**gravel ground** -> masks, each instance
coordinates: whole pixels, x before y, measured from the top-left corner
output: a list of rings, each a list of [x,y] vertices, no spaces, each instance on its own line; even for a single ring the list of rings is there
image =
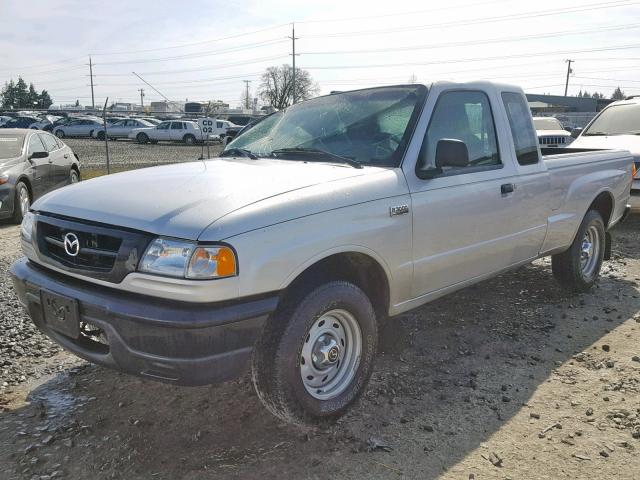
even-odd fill
[[[109,141],[110,164],[116,167],[138,167],[195,160],[200,158],[204,152],[204,158],[207,158],[207,148],[200,145],[190,146],[178,143],[139,144],[128,140]],[[101,168],[106,168],[106,152],[104,142],[93,139],[78,139],[68,138],[63,141],[80,157],[81,167],[90,169]],[[217,156],[222,148],[220,144],[211,144],[210,149],[211,158]]]
[[[464,290],[389,321],[381,331],[381,350],[371,382],[361,401],[344,418],[329,428],[303,430],[286,425],[267,414],[254,394],[248,377],[218,386],[183,388],[151,382],[86,364],[59,350],[33,329],[14,298],[5,271],[11,260],[18,257],[18,229],[12,226],[0,226],[0,312],[0,360],[2,367],[0,402],[0,477],[10,479],[90,478],[155,479],[290,479],[386,479],[390,478],[453,479],[638,479],[640,468],[640,276],[639,213],[614,232],[614,259],[605,263],[601,280],[590,294],[568,295],[559,289],[545,260]]]

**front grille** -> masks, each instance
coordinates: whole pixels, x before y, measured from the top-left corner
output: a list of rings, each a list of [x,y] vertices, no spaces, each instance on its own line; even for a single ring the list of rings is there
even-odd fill
[[[110,271],[114,265],[122,242],[121,238],[97,233],[77,231],[68,228],[64,228],[40,221],[39,228],[39,233],[44,240],[42,253],[69,267],[106,272]],[[64,246],[65,236],[68,233],[75,235],[79,243],[79,250],[77,256],[72,256],[67,253]]]
[[[144,252],[152,237],[148,234],[109,226],[42,214],[37,214],[35,226],[36,250],[41,263],[77,274],[115,283],[122,281],[127,274],[136,270],[139,259]],[[68,235],[77,242],[76,248],[65,248],[65,239]]]
[[[556,145],[565,144],[566,142],[566,137],[558,136],[541,136],[543,137],[539,137],[539,143],[542,145]]]

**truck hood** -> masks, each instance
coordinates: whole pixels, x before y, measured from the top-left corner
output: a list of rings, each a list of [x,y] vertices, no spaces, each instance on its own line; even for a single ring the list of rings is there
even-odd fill
[[[640,157],[640,135],[622,135],[600,136],[589,136],[581,135],[571,145],[572,148],[585,148],[608,149],[621,149],[630,151],[637,162]]]
[[[542,136],[556,136],[565,137],[570,136],[570,133],[565,130],[537,130],[537,134],[539,137]]]
[[[195,240],[207,226],[226,215],[237,210],[265,199],[312,186],[370,174],[383,169],[371,167],[360,169],[339,165],[270,159],[219,158],[213,160],[174,164],[125,172],[85,181],[51,192],[34,203],[32,210],[140,230],[160,235]]]

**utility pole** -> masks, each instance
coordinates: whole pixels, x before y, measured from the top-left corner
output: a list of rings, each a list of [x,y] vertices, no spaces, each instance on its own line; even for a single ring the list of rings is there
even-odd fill
[[[295,35],[295,25],[296,24],[292,23],[292,34],[289,38],[292,40],[292,64],[293,68],[292,73],[292,104],[295,104],[297,100],[296,95],[296,63],[295,42],[297,38]]]
[[[571,65],[574,61],[575,60],[567,59],[566,61],[568,65],[566,79],[564,96],[566,97],[568,92],[569,77],[572,72]]]
[[[245,107],[248,111],[250,102],[249,93],[249,85],[251,82],[251,80],[243,80],[246,86],[245,103]]]
[[[94,89],[93,75],[92,70],[92,60],[90,56],[89,57],[90,77],[91,90],[92,104],[92,108],[95,109]]]
[[[138,89],[140,93],[141,109],[144,109],[144,105],[143,101],[144,95],[144,90],[145,89],[142,88]]]

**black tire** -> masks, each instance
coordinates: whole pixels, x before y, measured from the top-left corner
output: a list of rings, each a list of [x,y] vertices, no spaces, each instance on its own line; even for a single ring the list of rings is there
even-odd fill
[[[31,202],[31,196],[27,185],[21,181],[16,184],[15,190],[14,203],[14,210],[13,219],[15,223],[21,223],[23,219],[24,215],[29,210]],[[26,204],[22,202],[26,202]]]
[[[585,216],[569,249],[562,253],[552,256],[552,270],[555,277],[562,287],[572,292],[586,292],[594,285],[598,278],[604,257],[605,249],[605,227],[601,214],[594,210],[590,210]],[[588,238],[596,238],[590,242]]]
[[[150,140],[150,143],[156,145],[154,144],[158,144],[158,140]]]
[[[59,138],[65,138],[65,134],[63,130],[62,129],[58,129],[57,131],[56,129],[55,135]]]
[[[334,419],[342,415],[364,390],[372,371],[378,338],[376,315],[370,300],[359,287],[344,281],[333,281],[308,290],[300,289],[281,305],[268,321],[254,351],[252,366],[253,383],[261,401],[271,413],[288,422],[296,424],[311,424]],[[323,315],[331,311],[348,311],[357,322],[361,336],[361,348],[359,357],[343,385],[331,399],[318,399],[309,392],[302,378],[303,365],[302,352],[309,340],[309,332]]]
[[[194,135],[188,134],[183,137],[183,142],[187,145],[194,145],[196,142],[196,138]]]
[[[143,133],[139,133],[138,135],[137,133],[136,139],[139,144],[145,144],[149,142],[149,138],[147,134]]]
[[[80,180],[80,176],[78,171],[74,168],[72,168],[70,172],[69,180],[69,184],[71,184],[78,183]]]
[[[103,131],[99,131],[97,134],[97,139],[103,141],[105,138],[105,132]]]

